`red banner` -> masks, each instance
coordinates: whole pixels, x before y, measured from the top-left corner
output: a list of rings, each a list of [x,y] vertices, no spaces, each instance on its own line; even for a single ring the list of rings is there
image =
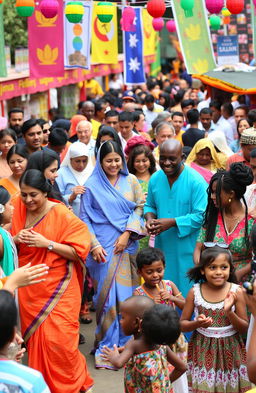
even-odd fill
[[[63,39],[64,35],[63,24],[63,0],[59,0],[59,10],[57,15],[52,18],[45,18],[39,10],[39,3],[36,5],[34,14],[28,18],[29,56],[30,76],[33,77],[39,78],[51,76],[55,76],[59,77],[64,75],[64,56]]]

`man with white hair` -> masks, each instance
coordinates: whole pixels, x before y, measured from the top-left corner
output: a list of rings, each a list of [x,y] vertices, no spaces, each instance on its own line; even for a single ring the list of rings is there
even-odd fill
[[[79,141],[86,144],[88,151],[90,157],[94,157],[95,141],[92,137],[92,133],[93,129],[92,125],[89,121],[85,120],[83,120],[78,123],[76,128],[78,141]]]

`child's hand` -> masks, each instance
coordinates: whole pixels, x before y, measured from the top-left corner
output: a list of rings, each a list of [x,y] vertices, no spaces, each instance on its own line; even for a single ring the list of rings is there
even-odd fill
[[[224,308],[225,312],[227,312],[231,310],[232,306],[236,303],[237,299],[237,294],[233,292],[229,292],[226,297],[224,301]]]
[[[160,293],[159,293],[153,297],[154,302],[160,304],[162,301]]]
[[[199,327],[207,328],[212,325],[213,321],[211,317],[207,317],[203,314],[200,314],[196,319],[197,323],[198,321]]]
[[[104,346],[102,352],[104,353],[101,356],[102,358],[111,362],[118,357],[119,357],[119,352],[118,348],[116,344],[114,344],[113,349],[108,348],[110,347]]]
[[[164,289],[160,289],[159,293],[160,293],[161,300],[166,301],[166,302],[171,300],[172,296],[168,291]]]

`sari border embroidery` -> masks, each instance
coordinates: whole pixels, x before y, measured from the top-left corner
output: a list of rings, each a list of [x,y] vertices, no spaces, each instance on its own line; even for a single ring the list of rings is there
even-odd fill
[[[71,278],[73,270],[73,263],[69,262],[68,261],[65,274],[54,291],[53,293],[44,306],[31,323],[26,330],[23,338],[26,343],[28,340],[47,317],[56,305],[67,288]]]

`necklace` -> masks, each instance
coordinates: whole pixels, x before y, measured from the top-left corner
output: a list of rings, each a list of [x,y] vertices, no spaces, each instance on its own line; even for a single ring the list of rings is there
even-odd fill
[[[233,227],[230,231],[228,231],[226,223],[226,219],[224,215],[223,217],[223,221],[226,234],[229,236],[235,231],[239,224],[241,220],[240,218],[236,219],[235,225]],[[232,221],[234,221],[233,219]]]

